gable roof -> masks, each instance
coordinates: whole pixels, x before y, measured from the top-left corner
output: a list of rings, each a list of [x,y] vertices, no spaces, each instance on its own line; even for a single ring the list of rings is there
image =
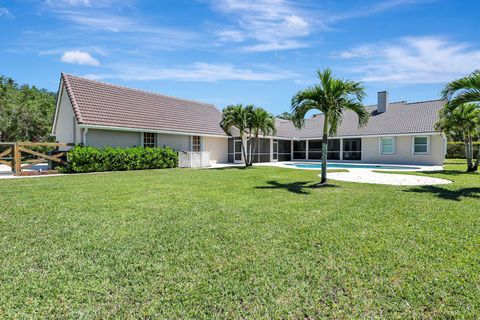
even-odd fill
[[[390,103],[387,108],[387,111],[383,113],[376,113],[377,106],[368,106],[367,109],[371,115],[368,123],[364,128],[358,128],[358,117],[353,111],[345,111],[343,120],[337,131],[337,137],[380,135],[388,135],[429,133],[439,132],[433,128],[439,117],[439,112],[445,103],[444,99],[411,103],[401,102]],[[291,121],[288,120],[276,119],[277,132],[276,136],[290,138],[318,138],[322,137],[324,116],[320,114],[305,120],[305,126],[300,130],[296,129]]]
[[[62,73],[62,79],[71,102],[78,124],[105,127],[113,127],[131,129],[142,129],[148,131],[160,131],[226,136],[227,135],[220,126],[221,112],[213,105],[149,92],[101,82]]]

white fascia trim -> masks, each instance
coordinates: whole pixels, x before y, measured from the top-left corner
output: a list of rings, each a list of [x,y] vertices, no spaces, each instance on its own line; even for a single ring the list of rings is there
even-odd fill
[[[63,92],[63,78],[61,78],[61,79],[58,91],[56,105],[54,118],[51,134],[54,135],[56,131],[57,120],[61,101]]]
[[[154,130],[134,128],[117,127],[109,126],[105,126],[89,125],[79,124],[80,129],[81,128],[85,128],[116,131],[140,132],[148,132],[164,134],[180,135],[189,136],[193,135],[207,137],[213,137],[224,138],[226,139],[230,137],[228,136],[207,134],[190,132],[181,132],[161,130]]]

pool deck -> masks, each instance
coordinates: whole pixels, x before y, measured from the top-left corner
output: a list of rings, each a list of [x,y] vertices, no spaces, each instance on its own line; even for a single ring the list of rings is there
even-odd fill
[[[333,170],[347,170],[347,172],[334,172],[328,173],[328,178],[334,180],[350,182],[388,185],[405,186],[413,186],[432,185],[447,184],[452,183],[452,181],[444,179],[423,176],[403,174],[386,173],[376,172],[379,171],[383,171],[390,172],[394,171],[403,172],[423,172],[444,170],[442,166],[424,166],[412,165],[412,168],[406,169],[398,169],[362,168],[356,168],[352,167],[344,168],[330,168]],[[258,166],[273,166],[301,170],[312,170],[319,171],[319,168],[301,168],[293,166],[292,164],[301,163],[314,164],[314,162],[300,161],[302,162],[287,162],[267,163],[255,164]],[[362,163],[361,165],[369,165],[376,166],[380,164],[372,164]],[[390,167],[394,167],[396,165],[384,164]],[[399,165],[398,166],[404,167],[407,165]],[[341,164],[340,162],[334,162],[336,164]],[[349,167],[353,163],[348,163]]]

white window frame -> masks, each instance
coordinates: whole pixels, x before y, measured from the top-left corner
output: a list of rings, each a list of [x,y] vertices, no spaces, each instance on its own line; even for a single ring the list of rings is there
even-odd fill
[[[428,155],[430,152],[430,136],[412,136],[412,155]],[[426,152],[415,152],[415,138],[426,138],[427,140],[426,146],[427,148]]]
[[[156,133],[150,132],[142,132],[141,135],[141,143],[142,147],[145,147],[144,141],[144,137],[145,133],[153,134],[154,136],[154,146],[152,147],[157,147],[157,142],[158,138]]]
[[[194,135],[200,137],[199,138],[199,149],[201,149],[197,152],[199,152],[203,151],[203,141],[202,136],[196,135]],[[192,152],[194,152],[193,149],[193,140],[194,136],[193,134],[191,137],[191,148],[190,148]]]
[[[395,150],[396,148],[395,143],[396,145],[396,141],[395,137],[391,136],[386,136],[384,137],[380,137],[379,140],[379,155],[391,155],[395,154]],[[383,152],[382,145],[382,140],[385,139],[391,139],[392,141],[392,152]]]

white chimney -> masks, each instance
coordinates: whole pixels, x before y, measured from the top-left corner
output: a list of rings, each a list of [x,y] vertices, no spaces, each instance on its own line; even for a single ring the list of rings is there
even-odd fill
[[[380,91],[382,92],[378,92],[377,112],[378,113],[383,113],[387,111],[388,105],[388,92],[386,91]]]

